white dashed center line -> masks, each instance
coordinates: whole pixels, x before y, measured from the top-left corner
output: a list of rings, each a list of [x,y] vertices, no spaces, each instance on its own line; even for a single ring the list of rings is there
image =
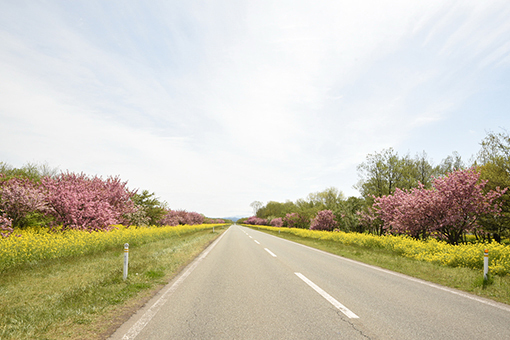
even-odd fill
[[[338,309],[349,318],[359,318],[359,317],[342,304],[335,299],[330,295],[319,287],[314,283],[307,278],[302,274],[296,272],[295,274],[306,283],[322,296],[329,302]]]
[[[267,248],[264,248],[271,256],[276,257],[278,257],[276,255]]]

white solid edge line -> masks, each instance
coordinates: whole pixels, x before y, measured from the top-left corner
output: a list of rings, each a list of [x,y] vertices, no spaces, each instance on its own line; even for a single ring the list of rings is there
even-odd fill
[[[264,248],[271,256],[276,257],[278,257],[276,255],[267,248]]]
[[[198,265],[209,253],[216,245],[226,233],[230,228],[229,228],[208,247],[188,268],[162,295],[144,314],[128,331],[122,338],[122,340],[130,340],[135,338],[146,326],[149,323],[159,310],[166,302],[170,296],[180,285],[193,271]]]
[[[382,272],[424,285],[469,299],[503,310],[510,312],[510,306],[499,302],[480,297],[452,288],[444,286],[400,273],[358,261],[347,258],[305,245],[282,238],[267,234],[270,236],[275,237],[281,240],[298,245],[320,253],[334,257],[341,260],[349,262],[375,270]]]
[[[323,297],[335,307],[338,309],[349,318],[353,319],[354,318],[359,318],[358,316],[338,301],[310,280],[303,275],[303,274],[296,272],[295,271],[295,275],[296,275],[307,284]]]

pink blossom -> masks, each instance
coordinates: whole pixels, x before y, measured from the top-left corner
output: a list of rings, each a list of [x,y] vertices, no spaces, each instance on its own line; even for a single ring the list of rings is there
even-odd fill
[[[39,186],[27,178],[11,178],[0,185],[0,208],[8,217],[12,222],[15,227],[24,227],[25,219],[29,213],[38,212],[46,212],[48,209],[43,192]]]
[[[134,193],[129,191],[126,186],[127,182],[121,182],[118,177],[110,177],[104,180],[96,176],[91,178],[82,173],[78,174],[68,172],[61,174],[56,178],[44,177],[41,185],[45,189],[46,199],[51,209],[50,213],[55,219],[57,223],[61,223],[65,229],[67,228],[87,230],[111,230],[111,225],[124,222],[123,216],[134,212],[135,208],[131,198]]]
[[[433,189],[425,189],[423,185],[408,191],[397,189],[393,195],[384,196],[376,198],[373,206],[378,216],[384,223],[385,227],[399,233],[407,234],[417,238],[432,233],[437,233],[450,243],[457,244],[463,234],[478,227],[477,219],[480,214],[489,213],[497,214],[501,211],[500,204],[494,204],[495,199],[501,196],[506,190],[497,189],[484,194],[483,189],[487,182],[479,180],[480,174],[473,168],[471,169],[454,171],[446,176],[433,179]]]
[[[1,214],[3,215],[0,215],[0,235],[5,238],[11,235],[11,234],[13,231],[11,218],[10,220],[5,214]]]
[[[283,219],[281,218],[275,218],[271,221],[271,225],[274,227],[275,227],[279,228],[283,226]]]
[[[335,216],[331,210],[322,210],[321,212],[320,210],[312,221],[310,228],[312,230],[323,230],[332,231],[336,227],[338,223],[335,220]]]
[[[195,212],[188,212],[184,210],[179,210],[177,211],[173,210],[168,210],[167,214],[163,216],[160,222],[161,225],[177,226],[178,225],[192,225],[203,224],[205,219],[203,215]]]

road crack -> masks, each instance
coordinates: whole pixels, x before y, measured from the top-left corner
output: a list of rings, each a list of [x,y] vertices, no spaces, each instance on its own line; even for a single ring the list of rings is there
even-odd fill
[[[362,331],[364,330],[359,329],[350,319],[346,319],[343,313],[339,311],[337,311],[338,316],[339,316],[342,321],[348,323],[351,327],[354,330],[360,334],[363,338],[368,339],[370,340],[371,338]]]

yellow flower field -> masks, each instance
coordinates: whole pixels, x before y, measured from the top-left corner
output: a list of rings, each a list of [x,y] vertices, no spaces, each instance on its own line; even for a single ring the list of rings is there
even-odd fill
[[[396,236],[388,235],[380,236],[369,234],[338,232],[321,231],[293,228],[279,228],[264,226],[252,226],[258,228],[289,233],[302,237],[329,240],[348,245],[355,245],[370,248],[377,248],[389,250],[406,257],[453,267],[465,267],[477,269],[483,269],[483,257],[485,248],[489,250],[489,269],[491,274],[504,275],[510,273],[510,246],[503,245],[496,242],[454,245],[447,244],[446,242],[430,239],[426,241],[417,240],[406,236]]]
[[[47,229],[43,228],[19,230],[15,230],[9,238],[0,238],[0,271],[10,267],[24,263],[48,259],[94,253],[115,247],[122,249],[125,242],[132,246],[174,236],[212,228],[222,224],[203,224],[201,225],[190,225],[155,227],[127,227],[119,225],[112,231],[104,232],[93,232],[70,230],[63,232],[51,232]]]

